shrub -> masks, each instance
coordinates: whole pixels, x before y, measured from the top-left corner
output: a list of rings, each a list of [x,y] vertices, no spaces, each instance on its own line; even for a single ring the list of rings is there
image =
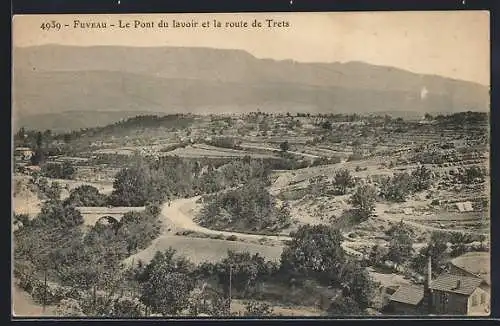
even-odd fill
[[[268,316],[272,314],[272,308],[269,304],[261,302],[251,301],[245,304],[245,316]]]
[[[84,317],[85,315],[78,301],[74,299],[68,298],[60,301],[56,309],[56,315],[64,317]]]

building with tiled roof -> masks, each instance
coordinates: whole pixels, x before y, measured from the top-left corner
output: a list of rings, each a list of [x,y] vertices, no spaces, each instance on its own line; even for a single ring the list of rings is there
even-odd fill
[[[488,284],[482,279],[477,277],[471,277],[446,273],[441,275],[430,283],[432,313],[438,314],[457,315],[484,315],[489,314],[490,300],[490,292]]]
[[[390,302],[392,312],[397,314],[408,315],[412,315],[419,314],[422,308],[422,304],[424,297],[424,287],[419,285],[401,285],[391,296],[389,299],[389,304]]]
[[[433,314],[456,315],[489,315],[490,307],[490,285],[482,278],[476,275],[469,276],[458,273],[446,273],[439,275],[436,279],[432,280],[431,262],[429,257],[427,271],[427,277],[423,286],[419,285],[402,285],[390,296],[388,308],[391,312],[403,315]]]
[[[435,291],[441,291],[459,294],[466,295],[470,295],[484,282],[482,279],[475,277],[470,277],[458,275],[448,274],[442,274],[431,283],[431,289]]]

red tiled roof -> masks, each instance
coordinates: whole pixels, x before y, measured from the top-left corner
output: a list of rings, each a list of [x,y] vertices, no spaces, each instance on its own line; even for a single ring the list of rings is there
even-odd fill
[[[424,290],[423,286],[411,285],[401,285],[397,291],[393,293],[389,300],[392,301],[399,302],[412,305],[417,305],[423,300],[424,296]]]
[[[442,274],[430,284],[431,289],[434,290],[449,292],[466,295],[470,295],[478,287],[485,281],[480,278],[460,276],[456,275],[448,274]],[[460,283],[458,287],[456,286]]]

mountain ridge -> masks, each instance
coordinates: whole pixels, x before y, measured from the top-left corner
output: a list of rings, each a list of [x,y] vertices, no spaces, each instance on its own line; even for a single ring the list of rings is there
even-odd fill
[[[334,113],[396,111],[449,112],[489,110],[489,88],[476,83],[432,75],[418,74],[399,68],[373,65],[362,62],[307,63],[289,60],[260,59],[243,50],[214,49],[203,47],[143,47],[97,46],[85,47],[58,45],[44,45],[13,48],[13,104],[14,116],[28,117],[38,114],[54,114],[67,111],[114,111],[175,113],[180,112],[205,112],[209,107],[212,113],[233,111],[240,112],[251,110],[286,112]]]

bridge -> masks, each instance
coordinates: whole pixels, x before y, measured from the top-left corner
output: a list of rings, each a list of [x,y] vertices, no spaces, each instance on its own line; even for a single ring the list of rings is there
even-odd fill
[[[119,222],[126,213],[131,212],[141,212],[145,211],[144,205],[139,207],[75,207],[82,215],[84,220],[84,224],[89,226],[93,226],[99,221],[115,222]]]

